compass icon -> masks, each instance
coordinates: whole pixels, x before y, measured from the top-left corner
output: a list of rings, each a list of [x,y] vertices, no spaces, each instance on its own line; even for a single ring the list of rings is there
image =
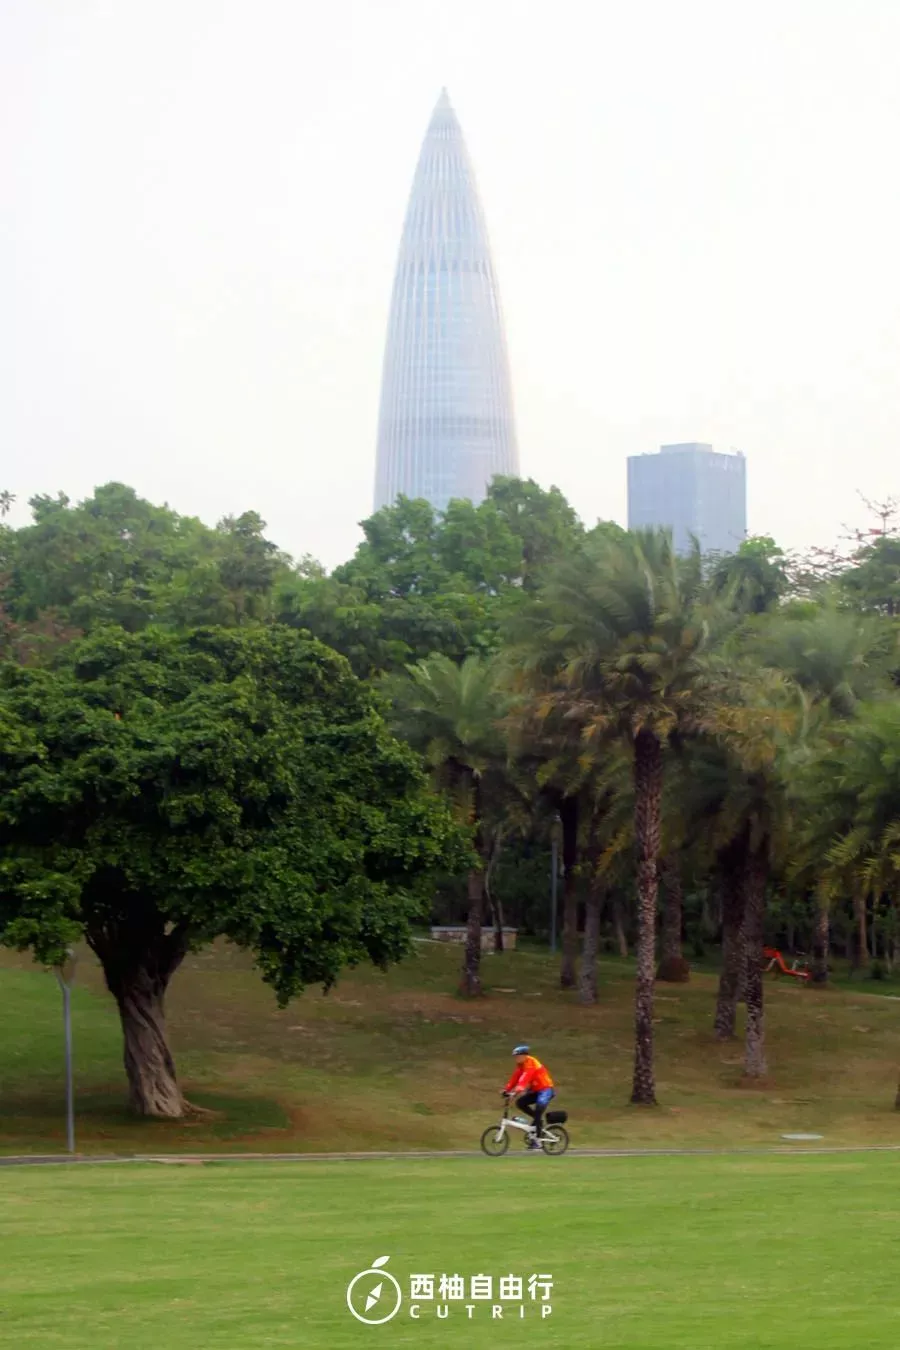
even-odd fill
[[[359,1273],[350,1282],[347,1288],[347,1304],[350,1311],[357,1320],[369,1325],[378,1325],[391,1320],[399,1311],[402,1300],[402,1293],[398,1282],[391,1273],[384,1268],[389,1260],[390,1256],[382,1256],[375,1259],[370,1268]]]

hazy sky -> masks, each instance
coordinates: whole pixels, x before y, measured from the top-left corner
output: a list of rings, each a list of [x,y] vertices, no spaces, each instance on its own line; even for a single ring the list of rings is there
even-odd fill
[[[751,528],[794,546],[834,536],[843,520],[862,517],[853,495],[900,491],[900,1],[890,0],[558,0],[143,0],[3,0],[0,4],[0,485],[26,497],[62,489],[74,498],[113,478],[207,521],[255,507],[281,546],[335,564],[352,551],[372,501],[379,381],[393,266],[418,149],[441,85],[447,84],[476,166],[505,307],[523,475],[561,487],[585,520],[625,517],[625,457],[668,441],[700,440],[747,453]]]

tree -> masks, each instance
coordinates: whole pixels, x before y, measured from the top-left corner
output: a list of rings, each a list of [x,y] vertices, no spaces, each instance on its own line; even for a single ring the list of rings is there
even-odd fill
[[[224,521],[214,530],[167,507],[156,507],[122,484],[111,483],[96,489],[93,496],[73,506],[65,496],[37,496],[30,501],[34,523],[17,531],[3,594],[9,618],[19,624],[49,622],[86,632],[109,622],[134,633],[150,626],[182,629],[205,625],[238,625],[270,618],[275,580],[289,571],[286,558],[263,535],[264,524],[253,511]]]
[[[819,887],[827,902],[847,886],[851,891],[861,932],[860,948],[865,946],[865,903],[870,897],[873,903],[873,924],[879,903],[885,899],[895,908],[900,890],[900,711],[894,698],[863,705],[856,720],[843,728],[843,735],[823,742],[818,756],[808,765],[809,799],[814,808],[806,845],[825,844],[825,857],[819,861]]]
[[[785,555],[770,536],[756,536],[743,541],[736,552],[715,559],[711,578],[714,591],[725,598],[743,614],[761,614],[773,611],[786,593],[789,585]]]
[[[394,701],[396,729],[421,752],[434,774],[437,785],[448,794],[471,833],[476,858],[469,872],[467,935],[460,990],[471,997],[482,993],[480,973],[481,937],[486,875],[490,861],[492,837],[488,813],[497,817],[505,765],[505,748],[500,726],[509,701],[498,662],[472,655],[458,665],[439,653],[409,669],[407,678],[395,678],[388,687]]]
[[[653,989],[664,745],[673,734],[703,724],[711,689],[705,678],[705,656],[713,636],[714,611],[707,610],[699,551],[686,558],[677,557],[668,531],[640,531],[624,534],[602,531],[585,541],[584,546],[550,573],[531,610],[524,614],[520,634],[526,661],[542,680],[557,671],[559,689],[547,702],[559,704],[580,726],[588,755],[609,741],[625,741],[631,753],[634,779],[634,835],[637,854],[638,962],[635,1002],[635,1055],[632,1103],[656,1104],[653,1053]]]
[[[495,653],[499,645],[499,628],[505,614],[516,607],[551,558],[559,556],[582,531],[576,516],[557,489],[546,492],[531,481],[497,478],[478,507],[465,500],[453,500],[441,514],[426,502],[401,498],[363,522],[364,540],[352,558],[329,577],[294,574],[278,583],[276,608],[279,621],[305,628],[347,656],[357,674],[367,679],[380,672],[397,672],[437,652],[460,664],[467,655]]]
[[[630,781],[630,764],[620,745],[613,744],[601,763],[594,767],[577,795],[581,816],[585,822],[582,871],[586,875],[587,885],[584,901],[584,931],[582,961],[578,984],[580,1001],[585,1004],[596,1003],[598,996],[598,958],[602,909],[611,881],[626,851],[633,853],[633,797]]]
[[[785,790],[787,776],[782,736],[790,724],[789,709],[783,706],[789,696],[773,682],[770,697],[747,681],[749,689],[762,695],[755,702],[746,695],[742,707],[731,693],[732,708],[718,711],[711,720],[716,736],[694,746],[689,761],[686,813],[693,818],[695,831],[703,835],[706,854],[714,861],[721,880],[723,903],[722,963],[714,1022],[716,1037],[727,1040],[734,1035],[737,998],[742,995],[748,1009],[744,1075],[750,1079],[764,1076],[767,1071],[762,976],[766,892],[773,863],[784,848],[786,811]]]
[[[562,559],[583,536],[583,528],[575,512],[557,488],[544,490],[532,480],[496,477],[490,486],[486,501],[507,524],[518,545],[518,569],[507,578],[511,584],[520,584],[526,593],[536,590],[546,569]]]
[[[15,494],[3,489],[0,493],[0,517],[5,518],[9,513],[16,499]]]
[[[560,827],[563,870],[563,912],[560,984],[563,989],[574,988],[577,982],[578,910],[577,891],[581,853],[580,838],[591,815],[589,795],[585,790],[589,769],[581,755],[581,736],[578,726],[565,716],[560,698],[561,690],[558,680],[547,678],[530,666],[530,651],[527,647],[518,659],[507,660],[509,681],[516,694],[511,703],[507,724],[509,752],[519,775],[530,778],[537,788],[535,805],[543,801]]]
[[[282,628],[237,631],[202,630],[183,636],[150,630],[138,635],[108,629],[65,649],[52,669],[0,668],[0,941],[52,963],[67,944],[83,935],[99,960],[121,1015],[131,1106],[142,1115],[179,1116],[185,1108],[165,1034],[164,999],[169,982],[187,952],[224,935],[249,950],[282,1004],[311,984],[332,985],[342,967],[369,959],[382,967],[407,951],[410,920],[426,911],[430,871],[463,867],[466,853],[445,809],[430,795],[414,754],[389,736],[373,694],[355,679],[345,661],[316,642]]]
[[[804,732],[810,745],[818,738],[829,738],[832,728],[856,716],[865,699],[885,694],[889,687],[888,671],[897,647],[897,636],[891,626],[874,617],[823,605],[810,614],[784,614],[751,635],[750,651],[768,667],[784,672],[797,686],[806,702]],[[827,887],[813,883],[811,890],[818,902],[813,944],[813,980],[824,984],[828,977],[829,931],[829,905],[832,894]],[[801,810],[802,820],[799,837],[816,848],[814,841],[821,814]],[[811,858],[813,870],[821,867],[822,853]]]

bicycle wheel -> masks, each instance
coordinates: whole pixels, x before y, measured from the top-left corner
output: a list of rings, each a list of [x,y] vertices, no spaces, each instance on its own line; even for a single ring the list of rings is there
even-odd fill
[[[553,1125],[545,1128],[542,1141],[543,1151],[550,1155],[561,1155],[566,1151],[569,1145],[569,1137],[565,1128],[560,1125]]]
[[[492,1126],[485,1130],[481,1137],[481,1149],[489,1156],[496,1157],[505,1154],[509,1147],[509,1134],[505,1129],[501,1134],[497,1126]]]

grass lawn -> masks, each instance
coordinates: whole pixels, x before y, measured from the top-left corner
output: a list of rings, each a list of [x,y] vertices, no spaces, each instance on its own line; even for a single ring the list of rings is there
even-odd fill
[[[894,1154],[833,1157],[597,1159],[510,1156],[503,1159],[278,1164],[120,1165],[73,1168],[7,1168],[0,1175],[0,1344],[22,1350],[254,1350],[258,1347],[471,1346],[524,1345],[652,1350],[893,1350],[900,1337],[896,1260],[900,1160]],[[502,1321],[492,1320],[490,1304],[477,1304],[471,1321],[458,1303],[441,1322],[423,1301],[420,1320],[410,1319],[407,1298],[394,1321],[375,1329],[354,1322],[345,1304],[348,1280],[382,1255],[407,1296],[411,1273],[552,1275],[551,1316],[541,1321],[526,1294],[524,1321],[514,1301]]]
[[[659,1110],[647,1111],[628,1107],[632,1062],[633,964],[604,957],[599,1002],[589,1009],[558,987],[558,964],[545,952],[529,949],[484,958],[486,997],[469,1003],[454,995],[461,952],[435,944],[418,944],[415,955],[385,975],[369,968],[347,973],[327,997],[312,989],[281,1012],[244,953],[221,944],[188,960],[173,981],[167,1006],[171,1042],[186,1095],[209,1113],[180,1123],[136,1122],[126,1114],[118,1016],[96,964],[84,954],[73,999],[78,1147],[85,1152],[394,1150],[471,1148],[498,1109],[498,1090],[511,1068],[510,1046],[528,1039],[552,1070],[559,1086],[559,1104],[569,1110],[573,1146],[777,1146],[783,1132],[816,1132],[829,1144],[900,1143],[900,1115],[893,1109],[900,1052],[900,1003],[887,984],[863,982],[818,990],[768,978],[766,988],[770,1079],[759,1089],[741,1087],[742,1043],[719,1045],[711,1034],[717,975],[709,969],[695,972],[688,986],[657,986],[656,1031]],[[64,1148],[61,1001],[54,979],[23,957],[0,951],[0,1153],[47,1152]]]

